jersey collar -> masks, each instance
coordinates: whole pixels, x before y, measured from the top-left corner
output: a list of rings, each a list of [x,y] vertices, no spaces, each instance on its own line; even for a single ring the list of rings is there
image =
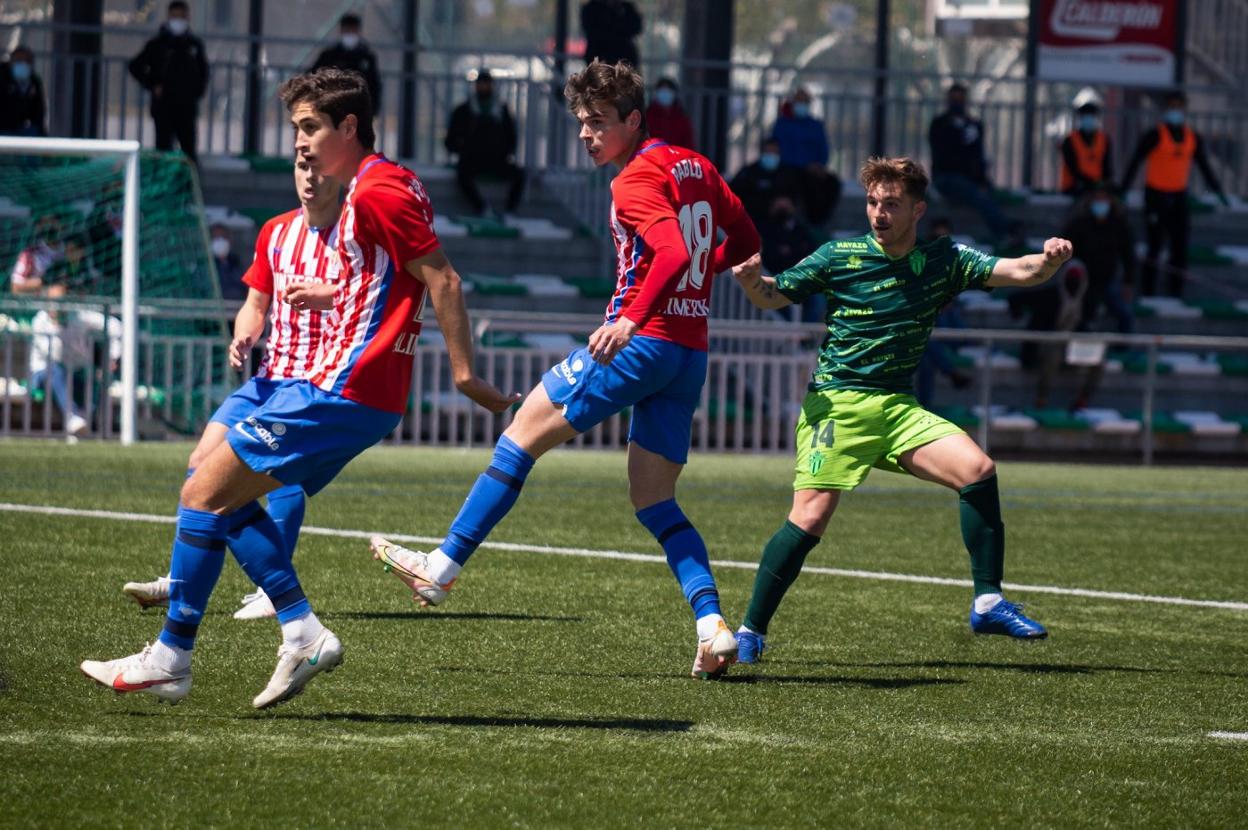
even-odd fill
[[[384,155],[380,153],[372,153],[364,158],[361,162],[356,174],[357,179],[363,175],[368,170],[376,164],[387,161]]]

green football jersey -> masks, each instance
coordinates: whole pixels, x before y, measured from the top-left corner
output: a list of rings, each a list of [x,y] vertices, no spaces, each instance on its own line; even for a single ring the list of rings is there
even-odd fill
[[[889,392],[911,392],[913,375],[927,344],[938,314],[959,292],[984,286],[999,258],[952,242],[947,236],[917,246],[906,255],[893,260],[870,235],[829,242],[801,262],[776,277],[777,288],[796,304],[819,292],[825,294],[828,303],[827,332],[810,386],[810,390],[841,389]]]

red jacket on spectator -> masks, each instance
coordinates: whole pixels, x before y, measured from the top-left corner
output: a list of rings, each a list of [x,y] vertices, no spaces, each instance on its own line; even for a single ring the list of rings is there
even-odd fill
[[[664,107],[656,102],[651,102],[645,113],[648,130],[651,137],[663,140],[672,145],[689,149],[696,149],[693,127],[689,118],[679,103]]]

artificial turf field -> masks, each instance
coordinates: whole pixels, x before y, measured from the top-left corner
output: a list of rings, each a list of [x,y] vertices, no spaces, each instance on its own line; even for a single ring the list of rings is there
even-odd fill
[[[688,678],[694,648],[691,615],[663,563],[483,548],[441,608],[420,612],[356,537],[305,534],[296,555],[303,583],[320,616],[345,643],[344,666],[313,681],[304,695],[265,714],[249,707],[274,667],[279,636],[273,621],[240,623],[229,617],[249,585],[228,561],[197,645],[194,691],[176,708],[102,690],[77,673],[79,660],[129,655],[158,633],[162,615],[140,612],[119,593],[124,580],[154,578],[166,565],[172,526],[130,519],[0,512],[0,826],[466,827],[1115,826],[1243,827],[1248,813],[1248,741],[1209,736],[1248,729],[1248,470],[1002,464],[1009,582],[1239,603],[1234,609],[1013,590],[1052,634],[1044,643],[973,637],[965,626],[970,588],[808,572],[797,582],[773,624],[764,664],[737,667],[720,683]],[[0,503],[171,515],[189,445],[116,446],[0,442]],[[878,471],[841,509],[808,566],[965,579],[968,575],[953,493]],[[305,527],[440,536],[488,457],[485,452],[378,448],[364,455],[309,505]],[[656,554],[657,545],[633,518],[626,497],[623,454],[559,451],[539,462],[517,507],[492,538],[522,545]],[[751,562],[788,509],[788,458],[695,455],[682,482],[681,502],[717,559]],[[729,622],[738,623],[748,599],[753,571],[719,566],[716,570]]]

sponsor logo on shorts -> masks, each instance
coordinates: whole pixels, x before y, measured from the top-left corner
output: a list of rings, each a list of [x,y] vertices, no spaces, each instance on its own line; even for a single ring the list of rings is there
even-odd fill
[[[577,357],[570,365],[567,359],[560,362],[555,368],[556,373],[562,375],[569,385],[576,385],[578,381],[576,375],[584,370],[585,366],[583,359]]]
[[[818,475],[824,463],[824,456],[821,451],[816,451],[811,456],[809,465],[810,473],[813,476]]]
[[[275,424],[273,431],[260,424],[254,416],[249,416],[242,421],[235,424],[235,428],[243,435],[267,446],[270,450],[275,452],[280,449],[280,443],[276,437],[285,433],[285,425]],[[280,426],[281,432],[276,432]]]

